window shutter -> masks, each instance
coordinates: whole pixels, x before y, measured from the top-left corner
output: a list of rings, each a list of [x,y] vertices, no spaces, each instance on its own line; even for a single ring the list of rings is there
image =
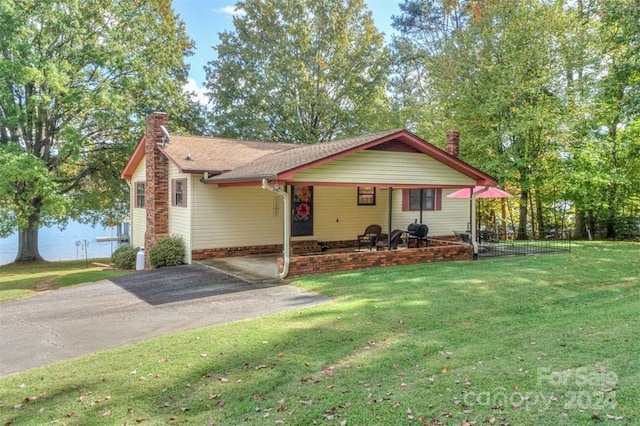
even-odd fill
[[[438,211],[442,210],[442,188],[436,188],[435,191],[435,210]]]
[[[402,211],[409,211],[410,207],[410,190],[408,189],[403,189],[402,192]]]

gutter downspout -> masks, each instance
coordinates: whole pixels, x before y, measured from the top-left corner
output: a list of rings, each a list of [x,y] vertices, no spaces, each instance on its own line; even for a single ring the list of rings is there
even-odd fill
[[[284,208],[283,219],[284,223],[283,242],[283,271],[278,273],[279,277],[283,279],[288,275],[290,262],[290,251],[291,217],[290,201],[287,192],[280,189],[278,185],[270,185],[267,179],[262,179],[262,188],[270,191],[277,195],[282,197]]]
[[[489,190],[489,186],[485,186],[484,188],[476,192],[473,192],[471,196],[471,239],[473,246],[473,259],[477,261],[478,255],[478,246],[476,224],[476,196]]]

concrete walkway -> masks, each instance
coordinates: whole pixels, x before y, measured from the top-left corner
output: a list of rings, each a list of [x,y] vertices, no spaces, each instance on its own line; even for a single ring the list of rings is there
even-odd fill
[[[279,277],[277,266],[277,259],[278,255],[270,254],[262,255],[238,256],[233,257],[213,259],[209,259],[195,262],[196,264],[200,264],[206,266],[248,282],[283,282]]]
[[[157,336],[210,325],[263,316],[285,310],[302,308],[329,301],[327,297],[307,293],[273,278],[253,282],[200,265],[191,265],[141,272],[109,280],[46,292],[27,298],[0,304],[0,376]]]

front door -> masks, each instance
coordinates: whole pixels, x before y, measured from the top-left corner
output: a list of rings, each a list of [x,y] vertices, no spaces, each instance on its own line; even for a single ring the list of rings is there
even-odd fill
[[[292,236],[309,236],[313,235],[313,186],[300,186],[294,185],[292,188]]]

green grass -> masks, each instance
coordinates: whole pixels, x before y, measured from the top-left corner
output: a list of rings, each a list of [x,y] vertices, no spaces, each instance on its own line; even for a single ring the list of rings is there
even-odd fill
[[[32,295],[39,291],[55,289],[72,285],[106,279],[131,273],[131,271],[105,270],[100,267],[87,267],[87,261],[83,260],[76,261],[19,263],[0,266],[0,303]],[[109,263],[110,259],[92,259],[91,262]]]
[[[575,243],[571,253],[420,265],[296,278],[294,285],[333,297],[331,303],[246,321],[188,331],[0,378],[0,424],[49,424],[88,425],[139,424],[260,425],[264,424],[383,425],[463,424],[465,419],[476,424],[545,425],[640,424],[640,284],[639,243]]]

